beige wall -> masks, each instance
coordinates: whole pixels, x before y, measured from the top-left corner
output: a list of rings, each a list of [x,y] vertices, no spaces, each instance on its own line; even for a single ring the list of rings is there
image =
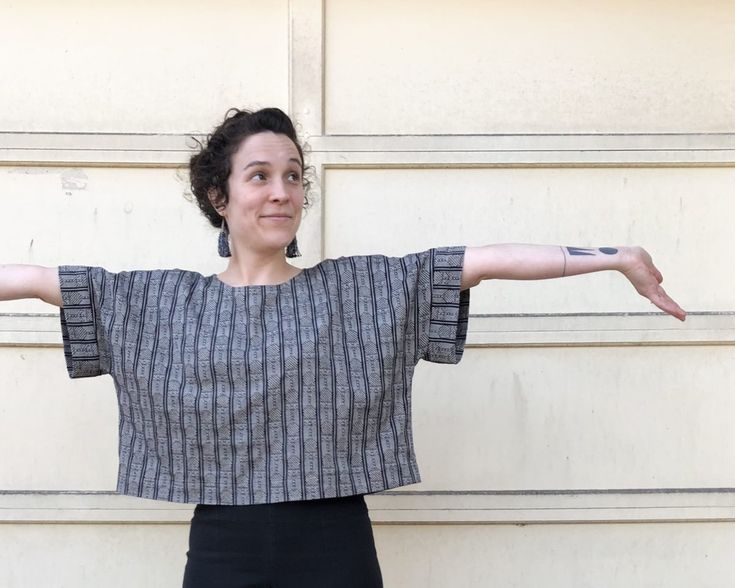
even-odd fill
[[[1,262],[100,264],[109,269],[183,267],[210,274],[221,270],[213,233],[191,202],[182,168],[191,142],[188,133],[205,133],[230,106],[279,105],[294,114],[309,143],[318,186],[300,234],[305,265],[327,256],[374,252],[399,254],[440,244],[527,241],[581,245],[644,244],[666,275],[666,287],[692,313],[685,324],[657,314],[615,274],[538,283],[485,283],[473,291],[467,354],[459,367],[420,365],[414,389],[414,427],[423,483],[368,499],[387,587],[502,586],[730,586],[735,508],[731,415],[735,412],[735,281],[729,268],[735,207],[735,76],[730,61],[735,48],[735,8],[730,2],[541,2],[381,2],[345,1],[97,3],[93,2],[0,4],[0,45],[10,83],[0,85]],[[115,496],[117,413],[111,379],[67,380],[56,315],[38,301],[19,301],[0,305],[0,586],[177,586],[183,567],[190,507]]]
[[[659,133],[732,132],[735,128],[735,85],[730,57],[735,33],[731,3],[726,0],[699,2],[648,0],[581,2],[577,0],[549,0],[426,2],[419,0],[348,0],[326,2],[326,131],[341,134],[616,133]]]
[[[30,132],[149,133],[179,133],[208,131],[230,106],[242,103],[245,95],[249,104],[288,106],[288,3],[284,0],[220,0],[210,3],[164,0],[117,3],[71,0],[63,2],[37,1],[22,3],[3,2],[0,50],[5,57],[0,127],[4,131]]]
[[[666,285],[685,308],[701,311],[731,311],[735,300],[735,274],[722,271],[723,256],[716,254],[732,249],[732,216],[735,211],[735,167],[711,168],[657,167],[633,168],[628,166],[611,168],[567,167],[562,168],[382,169],[330,169],[325,176],[324,250],[327,256],[372,252],[378,235],[389,235],[380,248],[391,255],[432,246],[438,242],[455,243],[513,242],[626,244],[639,242],[655,253],[656,260],[666,277]],[[554,281],[533,283],[503,282],[487,283],[472,292],[473,314],[609,312],[644,312],[651,309],[648,301],[629,294],[627,283],[617,275],[577,277],[562,286]],[[702,288],[702,282],[716,281],[718,287]]]

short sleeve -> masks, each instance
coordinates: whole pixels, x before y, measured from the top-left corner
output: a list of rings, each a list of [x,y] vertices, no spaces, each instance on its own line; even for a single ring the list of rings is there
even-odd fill
[[[72,266],[59,266],[59,277],[62,299],[62,306],[60,310],[60,319],[65,358],[68,374],[72,378],[90,377],[109,373],[109,346],[104,332],[102,320],[105,308],[105,286],[111,275],[106,270],[96,267]]]
[[[438,363],[458,363],[462,357],[466,340],[469,312],[470,293],[468,289],[461,291],[461,284],[465,247],[448,247],[429,250],[422,264],[420,284],[420,288],[424,289],[427,295],[420,297],[427,336],[426,344],[421,359]]]

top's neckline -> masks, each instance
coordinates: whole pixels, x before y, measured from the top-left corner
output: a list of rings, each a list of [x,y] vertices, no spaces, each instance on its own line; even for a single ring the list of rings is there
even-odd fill
[[[244,290],[248,289],[257,290],[269,289],[271,290],[280,288],[289,285],[303,275],[305,270],[301,269],[300,271],[286,281],[275,284],[262,284],[240,285],[231,285],[221,280],[217,274],[210,275],[211,280],[226,289],[237,290]]]

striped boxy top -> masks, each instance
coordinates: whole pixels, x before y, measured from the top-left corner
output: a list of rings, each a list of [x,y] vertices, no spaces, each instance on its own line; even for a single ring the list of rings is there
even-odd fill
[[[111,273],[98,267],[64,266],[59,268],[62,295],[61,324],[68,373],[72,378],[111,374],[116,387],[120,411],[118,492],[152,499],[207,504],[240,505],[323,498],[375,492],[420,481],[412,442],[410,393],[414,367],[420,359],[455,364],[462,356],[467,327],[469,291],[460,292],[464,247],[436,249],[399,258],[364,256],[326,260],[279,285],[234,287],[192,271],[163,270]]]

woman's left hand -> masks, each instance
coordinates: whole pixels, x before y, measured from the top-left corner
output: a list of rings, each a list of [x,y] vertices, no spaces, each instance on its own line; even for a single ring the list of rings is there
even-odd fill
[[[665,291],[661,286],[663,279],[661,272],[654,265],[650,255],[642,247],[626,247],[620,270],[628,279],[640,295],[645,297],[661,310],[683,321],[686,317],[686,313]]]

